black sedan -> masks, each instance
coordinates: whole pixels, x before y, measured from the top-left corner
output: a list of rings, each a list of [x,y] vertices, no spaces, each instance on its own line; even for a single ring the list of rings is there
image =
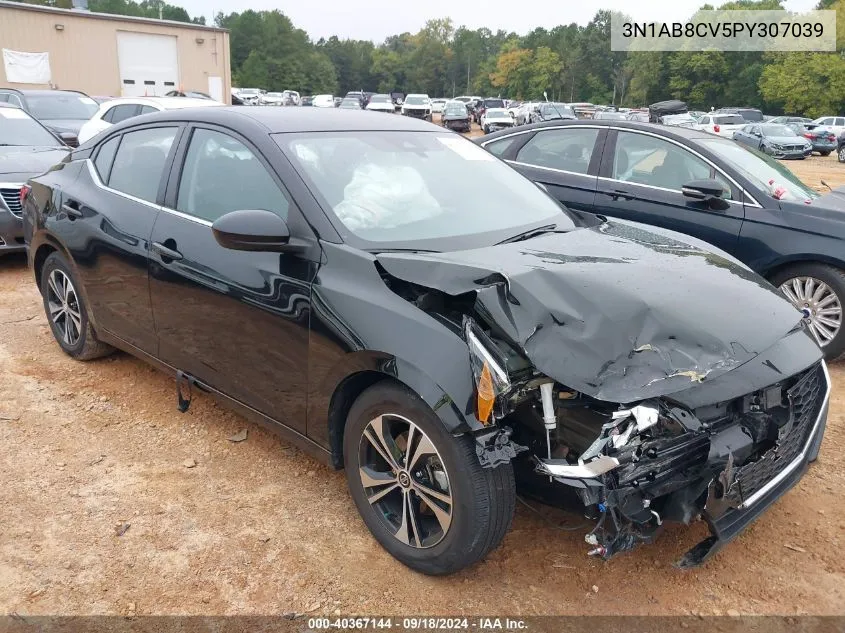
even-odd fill
[[[345,468],[350,494],[374,537],[401,562],[429,574],[450,573],[478,560],[500,542],[512,521],[518,477],[526,493],[555,503],[571,500],[596,520],[589,537],[593,553],[608,557],[654,539],[664,522],[705,518],[714,535],[689,552],[681,564],[696,565],[723,546],[799,480],[819,450],[827,413],[829,382],[825,364],[799,313],[773,288],[728,255],[673,232],[566,210],[530,181],[468,140],[421,121],[335,110],[220,107],[159,112],[122,121],[72,153],[59,167],[32,180],[23,205],[29,259],[53,334],[61,349],[76,360],[95,359],[118,347],[174,375],[180,410],[188,410],[194,390],[208,393],[250,419],[263,423],[335,468]]]
[[[0,103],[0,255],[25,250],[21,217],[21,192],[27,180],[46,171],[65,157],[69,149],[57,136],[22,110],[16,107]]]
[[[518,130],[495,133],[476,142],[510,163],[528,177],[544,185],[555,198],[573,209],[644,222],[694,236],[726,251],[777,286],[804,315],[808,327],[831,360],[845,352],[845,330],[842,326],[845,294],[845,191],[839,190],[822,196],[805,185],[787,168],[767,156],[733,142],[702,131],[622,121],[609,122],[595,121],[536,125]]]
[[[803,159],[812,153],[812,145],[809,140],[801,136],[793,129],[787,125],[771,124],[748,124],[733,133],[733,140],[752,148],[757,149],[773,157],[783,159]]]

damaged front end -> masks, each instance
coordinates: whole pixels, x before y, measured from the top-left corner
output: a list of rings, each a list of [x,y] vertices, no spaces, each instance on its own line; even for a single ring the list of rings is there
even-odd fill
[[[586,509],[587,516],[597,520],[595,528],[586,536],[590,554],[607,558],[654,539],[665,521],[689,523],[700,518],[708,522],[712,535],[679,560],[678,567],[693,567],[705,561],[801,477],[821,438],[829,394],[829,377],[823,360],[790,378],[724,402],[692,408],[664,396],[625,405],[600,401],[540,375],[524,364],[511,376],[507,368],[515,363],[496,351],[500,348],[468,317],[463,324],[477,386],[477,412],[484,423],[494,417],[497,429],[477,434],[479,458],[489,467],[519,457],[514,463],[523,492],[546,503],[567,506],[574,496]],[[562,494],[561,485],[573,494]]]
[[[475,388],[469,407],[482,428],[474,426],[479,460],[486,468],[512,462],[522,494],[557,506],[580,509],[597,522],[586,538],[590,554],[606,558],[653,540],[667,521],[686,523],[706,520],[712,535],[687,553],[677,565],[690,568],[706,560],[798,481],[818,452],[827,414],[830,381],[820,352],[800,325],[800,316],[770,288],[744,269],[717,255],[655,235],[623,227],[616,228],[616,242],[628,242],[625,258],[571,252],[592,247],[582,230],[577,243],[567,244],[569,235],[538,239],[535,249],[500,248],[494,254],[478,251],[444,255],[392,254],[378,258],[386,284],[394,291],[458,333],[467,345]],[[685,273],[695,283],[685,306],[674,299],[675,288],[654,284],[654,251],[664,260],[674,255],[679,262],[672,274],[683,285]],[[756,309],[769,318],[765,325],[745,317]],[[637,258],[637,246],[649,251]]]

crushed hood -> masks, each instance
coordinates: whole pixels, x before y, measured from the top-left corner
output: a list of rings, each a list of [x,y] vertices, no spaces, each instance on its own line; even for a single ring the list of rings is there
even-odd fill
[[[566,385],[601,400],[622,403],[675,393],[713,379],[749,361],[801,326],[801,316],[772,286],[727,255],[717,253],[699,241],[672,232],[614,220],[592,228],[543,235],[526,241],[464,251],[441,253],[381,253],[376,258],[391,276],[453,295],[476,292],[476,315],[522,351],[539,371]],[[807,345],[816,346],[808,334]]]

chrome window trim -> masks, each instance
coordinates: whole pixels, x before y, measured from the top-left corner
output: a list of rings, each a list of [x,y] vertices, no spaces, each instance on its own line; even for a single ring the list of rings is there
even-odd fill
[[[584,177],[595,180],[599,178],[590,174],[576,172],[538,165],[525,163],[518,161],[505,159],[505,162],[514,165],[518,165],[552,172]]]
[[[751,202],[745,203],[741,200],[728,200],[733,204],[747,204],[752,207],[763,208],[756,199],[735,180],[710,160],[695,150],[677,141],[655,133],[642,130],[609,126],[602,126],[586,124],[578,125],[560,125],[517,131],[481,143],[482,148],[490,143],[503,140],[521,134],[533,133],[540,131],[578,128],[605,129],[641,134],[654,137],[672,143],[685,150],[690,152],[708,164],[738,189],[743,196]],[[588,174],[583,174],[550,168],[508,160],[507,163],[523,165],[534,168],[545,169],[567,174],[571,174],[594,177]],[[669,189],[637,183],[630,183],[616,179],[598,176],[594,178],[607,181],[622,182],[629,183],[661,190],[681,193],[681,190]]]
[[[803,464],[806,460],[807,455],[815,439],[824,415],[827,413],[829,403],[831,388],[831,382],[828,370],[825,361],[821,361],[823,371],[826,385],[826,389],[824,398],[815,422],[802,450],[798,456],[760,489],[743,502],[738,509],[745,509],[753,505],[779,484]]]
[[[156,210],[165,212],[210,228],[212,223],[200,218],[160,205],[139,198],[112,188],[103,183],[98,174],[91,158],[86,158],[85,161],[92,180],[97,187],[105,191]]]

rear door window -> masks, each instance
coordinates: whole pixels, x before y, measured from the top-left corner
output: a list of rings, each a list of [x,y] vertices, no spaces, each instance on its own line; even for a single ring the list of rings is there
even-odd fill
[[[520,163],[582,174],[587,174],[591,158],[599,131],[597,128],[570,128],[540,131],[518,151],[516,159]]]
[[[109,177],[108,185],[113,189],[136,197],[151,203],[156,202],[164,168],[174,140],[178,131],[178,127],[163,127],[138,130],[123,134]]]
[[[122,104],[114,106],[104,115],[103,120],[115,124],[136,116],[139,106],[135,104]]]

